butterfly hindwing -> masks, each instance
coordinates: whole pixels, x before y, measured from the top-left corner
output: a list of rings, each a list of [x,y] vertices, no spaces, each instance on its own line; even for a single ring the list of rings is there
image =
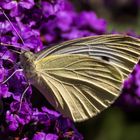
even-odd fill
[[[36,70],[40,78],[39,82],[35,82],[35,86],[39,88],[39,89],[55,108],[66,116],[71,117],[75,121],[81,121],[92,117],[106,108],[119,96],[123,79],[123,78],[120,72],[116,67],[112,66],[107,62],[102,61],[88,56],[75,54],[63,54],[61,55],[51,55],[40,60],[35,62],[36,66]],[[51,91],[49,94],[45,91],[48,87]]]

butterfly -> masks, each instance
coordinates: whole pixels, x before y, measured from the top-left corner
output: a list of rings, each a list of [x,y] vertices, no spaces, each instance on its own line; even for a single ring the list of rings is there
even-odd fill
[[[134,65],[138,62],[140,54],[140,40],[129,36],[121,35],[101,35],[95,36],[87,37],[69,41],[59,44],[35,54],[29,51],[23,52],[20,56],[20,63],[26,76],[30,83],[38,89],[56,110],[61,112],[65,116],[69,117],[76,122],[83,121],[93,117],[112,104],[121,92],[123,82],[128,76],[132,72]]]
[[[132,71],[134,66],[138,62],[140,54],[140,40],[136,38],[124,35],[101,35],[82,38],[77,39],[64,42],[51,47],[51,48],[43,50],[35,54],[29,51],[23,51],[20,55],[20,66],[22,67],[26,77],[30,83],[38,89],[56,110],[61,112],[65,116],[69,117],[76,122],[84,121],[96,115],[111,105],[120,94],[121,93],[122,85],[124,81]],[[0,6],[0,9],[7,19],[21,40],[23,43],[23,41],[20,35],[12,24],[10,20]],[[1,45],[7,45],[0,42]]]

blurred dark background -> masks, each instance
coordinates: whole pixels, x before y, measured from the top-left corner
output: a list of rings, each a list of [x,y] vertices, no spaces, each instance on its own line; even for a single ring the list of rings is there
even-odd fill
[[[76,124],[77,127],[80,132],[84,135],[85,139],[86,140],[140,140],[140,106],[135,106],[127,104],[126,104],[122,106],[119,104],[119,98],[113,105],[94,118],[90,120],[80,123]],[[73,2],[78,11],[84,10],[87,11],[94,11],[97,15],[99,17],[103,18],[107,21],[108,25],[107,27],[109,33],[116,32],[123,33],[127,32],[127,34],[131,34],[135,36],[139,37],[140,33],[140,0],[82,0],[76,1],[78,0],[73,0]]]
[[[134,109],[135,111],[126,112],[116,105],[110,107],[94,118],[90,120],[77,124],[76,125],[79,131],[80,132],[82,133],[85,139],[86,140],[140,140],[140,111]]]
[[[75,5],[75,6],[79,11],[84,10],[89,11],[91,10],[95,12],[96,13],[98,17],[102,17],[103,18],[107,21],[108,25],[108,30],[111,31],[113,30],[118,31],[135,31],[136,33],[140,33],[140,0],[83,0],[75,1],[77,0],[72,0]]]

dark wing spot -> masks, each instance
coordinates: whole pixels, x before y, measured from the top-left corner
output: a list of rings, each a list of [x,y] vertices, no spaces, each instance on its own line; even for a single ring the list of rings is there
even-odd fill
[[[108,57],[104,56],[102,56],[101,59],[109,62],[110,60]]]

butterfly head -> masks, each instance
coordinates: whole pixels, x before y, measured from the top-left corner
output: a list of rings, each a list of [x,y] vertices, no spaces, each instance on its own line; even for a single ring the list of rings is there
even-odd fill
[[[29,51],[27,51],[23,52],[20,56],[20,59],[21,65],[24,65],[24,63],[31,62],[34,60],[34,54],[33,53]]]

